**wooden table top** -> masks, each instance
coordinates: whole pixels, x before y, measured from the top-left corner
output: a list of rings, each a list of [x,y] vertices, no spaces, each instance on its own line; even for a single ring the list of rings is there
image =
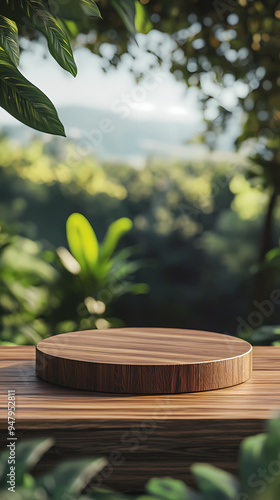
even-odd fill
[[[119,394],[169,394],[212,390],[237,385],[249,379],[252,369],[252,347],[248,342],[232,336],[203,331],[169,328],[115,328],[103,330],[90,330],[67,333],[50,337],[39,342],[36,351],[36,371],[38,376],[48,382],[71,388]]]
[[[57,426],[98,426],[105,422],[122,420],[137,421],[145,419],[168,420],[220,419],[224,420],[233,419],[267,419],[274,413],[280,410],[280,347],[254,347],[253,352],[253,374],[250,380],[238,386],[207,392],[170,395],[144,396],[114,395],[75,390],[52,385],[37,378],[35,374],[35,347],[24,346],[20,347],[0,347],[0,428],[7,428],[7,391],[13,388],[16,392],[16,421],[18,427],[47,427],[55,422]]]
[[[105,330],[89,330],[77,332],[73,332],[52,336],[39,342],[37,346],[38,350],[50,356],[60,357],[64,359],[110,364],[135,365],[171,365],[194,364],[222,360],[244,355],[251,351],[251,345],[238,338],[211,332],[165,328],[113,328]]]

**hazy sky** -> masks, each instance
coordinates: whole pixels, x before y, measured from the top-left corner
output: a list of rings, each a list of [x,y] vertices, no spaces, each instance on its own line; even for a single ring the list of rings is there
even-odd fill
[[[75,51],[75,58],[78,69],[78,75],[74,78],[58,66],[51,56],[43,57],[47,54],[43,45],[33,44],[32,52],[27,51],[22,53],[19,69],[30,81],[41,89],[51,100],[57,108],[68,105],[85,106],[89,108],[112,109],[116,100],[128,99],[134,115],[140,118],[143,114],[145,118],[158,116],[168,118],[172,115],[184,120],[196,121],[202,119],[194,97],[195,91],[187,92],[184,84],[175,81],[174,77],[166,71],[155,71],[155,78],[151,75],[147,75],[147,86],[140,84],[141,90],[135,91],[136,81],[123,62],[117,71],[113,70],[106,74],[102,71],[100,58],[92,54],[86,49],[81,48]],[[17,124],[16,120],[9,116],[4,110],[0,110],[0,124]],[[159,84],[148,90],[148,79]]]
[[[49,54],[45,43],[31,43],[24,40],[28,47],[21,55],[20,70],[30,81],[41,89],[51,100],[57,109],[67,106],[78,106],[90,109],[97,108],[106,111],[116,111],[120,114],[129,108],[129,117],[140,120],[159,119],[168,124],[169,121],[180,123],[198,130],[203,128],[203,121],[198,98],[198,90],[194,87],[189,88],[183,83],[177,82],[169,72],[167,61],[165,68],[147,72],[148,62],[155,57],[143,51],[143,45],[147,40],[143,35],[139,35],[139,46],[134,45],[132,49],[136,58],[134,65],[136,69],[143,72],[145,76],[138,86],[133,76],[129,71],[125,55],[117,70],[113,69],[106,73],[101,70],[102,62],[100,58],[90,53],[88,49],[82,48],[75,50],[74,54],[78,69],[78,75],[74,78],[60,67]],[[245,92],[241,85],[237,86],[235,92],[230,84],[223,90],[212,83],[206,75],[204,84],[210,91],[211,95],[217,98],[229,109],[235,110],[237,102],[235,93]],[[218,141],[218,149],[228,150],[232,148],[233,139],[238,133],[238,123],[236,119],[229,131],[225,133],[225,137]],[[151,46],[157,42],[159,37],[163,37],[162,49],[168,60],[168,53],[172,48],[172,42],[170,38],[153,30],[148,36],[148,40]],[[1,126],[10,125],[20,125],[16,120],[0,108],[0,122]],[[212,104],[207,119],[215,119],[217,113],[215,99],[212,99]],[[108,53],[113,49],[110,45],[104,43],[103,50]]]

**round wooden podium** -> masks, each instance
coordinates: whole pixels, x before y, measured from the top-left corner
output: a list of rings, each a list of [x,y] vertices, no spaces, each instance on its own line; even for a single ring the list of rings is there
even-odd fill
[[[249,379],[252,369],[252,346],[243,340],[223,334],[191,330],[154,328],[117,328],[105,330],[92,330],[62,334],[48,338],[39,342],[36,349],[36,374],[45,381],[71,388],[109,393],[154,394],[166,394],[214,390],[239,384]]]

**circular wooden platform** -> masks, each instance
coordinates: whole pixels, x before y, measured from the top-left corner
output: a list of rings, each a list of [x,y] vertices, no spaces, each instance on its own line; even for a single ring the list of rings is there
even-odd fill
[[[36,350],[36,372],[39,377],[49,382],[67,387],[86,390],[114,393],[163,394],[204,391],[228,387],[242,383],[250,377],[252,369],[252,348],[250,344],[240,339],[215,333],[191,330],[150,328],[123,328],[119,329],[95,330],[68,333],[50,337],[38,343]]]

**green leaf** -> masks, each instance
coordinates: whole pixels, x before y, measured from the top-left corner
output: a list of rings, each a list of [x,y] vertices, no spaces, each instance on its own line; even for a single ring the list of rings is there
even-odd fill
[[[50,9],[55,16],[61,18],[74,21],[80,21],[85,15],[81,7],[79,0],[65,0],[62,2],[55,0],[48,0],[48,4]]]
[[[102,18],[100,11],[96,3],[92,0],[81,0],[81,5],[82,9],[87,16]]]
[[[76,38],[79,33],[79,28],[77,23],[73,20],[65,20],[67,19],[63,20],[64,30],[65,28],[67,32],[69,37],[72,39]]]
[[[98,248],[98,242],[94,231],[88,220],[81,214],[77,213],[72,213],[69,217],[66,223],[66,229],[68,244],[73,256],[78,262],[84,272],[94,271],[97,262],[99,249]]]
[[[75,498],[89,483],[96,474],[106,466],[106,460],[102,458],[96,458],[94,459],[83,459],[66,462],[61,463],[50,473],[43,476],[37,480],[36,485],[44,488],[52,500],[61,500],[65,494],[65,498]]]
[[[78,21],[83,20],[84,16],[86,16],[102,18],[100,11],[96,3],[92,0],[72,0],[64,1],[62,4],[56,0],[49,0],[49,6],[54,15],[58,17],[70,20]]]
[[[269,326],[261,327],[254,331],[252,333],[249,339],[249,342],[253,343],[253,345],[272,345],[272,342],[280,339],[280,327],[271,325]]]
[[[274,259],[280,256],[280,248],[273,248],[265,255],[265,259],[268,263],[269,262]]]
[[[52,134],[65,136],[64,128],[59,119],[56,111],[53,105],[47,96],[25,78],[12,63],[10,59],[4,50],[0,48],[0,106],[17,119],[23,123],[37,130]]]
[[[240,489],[240,485],[238,481],[235,477],[228,473],[211,465],[200,463],[192,465],[191,470],[196,480],[198,486],[203,495],[203,499],[208,500],[235,500]]]
[[[100,248],[100,261],[109,259],[113,253],[121,237],[126,233],[132,228],[132,221],[128,218],[123,217],[117,220],[110,225],[108,229],[103,242]]]
[[[126,500],[133,499],[135,500],[135,497],[124,495],[120,493],[115,492],[111,490],[100,489],[95,487],[90,496],[93,500]]]
[[[244,440],[241,445],[240,451],[239,466],[239,474],[242,486],[245,491],[250,491],[254,486],[250,483],[250,479],[254,479],[255,475],[257,478],[258,471],[262,464],[262,454],[264,449],[264,445],[267,439],[267,434],[260,434],[255,436],[249,437]]]
[[[0,492],[1,496],[1,500],[14,500],[12,499],[21,500],[51,500],[46,497],[46,496],[45,492],[41,490],[40,491],[36,490],[32,491],[28,490],[23,487],[16,487],[16,493],[10,492],[6,490]]]
[[[272,462],[279,462],[280,456],[280,419],[275,418],[270,420],[267,425],[267,437],[263,445],[262,454],[261,459],[262,457],[262,467],[268,468]]]
[[[136,11],[135,4],[135,0],[110,0],[113,6],[123,21],[127,29],[133,36],[136,34],[135,21]]]
[[[147,484],[145,488],[148,495],[150,495],[156,499],[161,500],[198,500],[201,498],[197,494],[188,488],[182,481],[166,477],[168,478],[161,478],[163,479],[155,478],[151,479]],[[145,498],[145,496],[139,498]]]
[[[22,0],[19,2],[15,0],[10,0],[1,6],[1,13],[27,27],[31,27],[38,30],[46,36],[49,50],[52,55],[61,67],[68,71],[75,77],[77,73],[77,68],[74,60],[70,42],[66,33],[63,29],[61,21],[55,18],[51,11],[46,6],[43,0]]]
[[[18,35],[18,31],[17,26],[15,22],[9,19],[4,16],[0,15],[0,45],[5,51],[8,55],[15,66],[18,66],[19,62],[19,50]]]
[[[53,440],[49,438],[45,438],[41,439],[37,439],[19,442],[16,445],[16,483],[21,485],[25,473],[32,469],[46,452],[47,450],[51,448],[53,444]],[[6,486],[7,476],[10,466],[8,463],[8,457],[10,452],[7,450],[0,455],[0,486]]]
[[[137,284],[132,284],[129,289],[130,293],[135,294],[133,295],[145,294],[149,293],[150,289],[150,287],[148,284],[144,283],[135,283]]]
[[[141,1],[136,0],[135,3],[136,14],[135,15],[135,27],[137,32],[147,34],[153,27],[153,25],[147,12],[147,10],[144,5],[139,2]]]
[[[280,447],[280,419],[271,419],[268,424],[268,433],[255,436],[248,438],[243,442],[241,447],[240,468],[240,475],[242,479],[243,489],[250,498],[262,500],[273,500],[279,498],[280,492],[279,469]]]
[[[125,278],[134,274],[142,267],[142,263],[139,259],[138,261],[126,261],[118,263],[110,268],[110,274],[111,274],[110,278],[114,284],[115,281],[116,282],[122,282]]]

